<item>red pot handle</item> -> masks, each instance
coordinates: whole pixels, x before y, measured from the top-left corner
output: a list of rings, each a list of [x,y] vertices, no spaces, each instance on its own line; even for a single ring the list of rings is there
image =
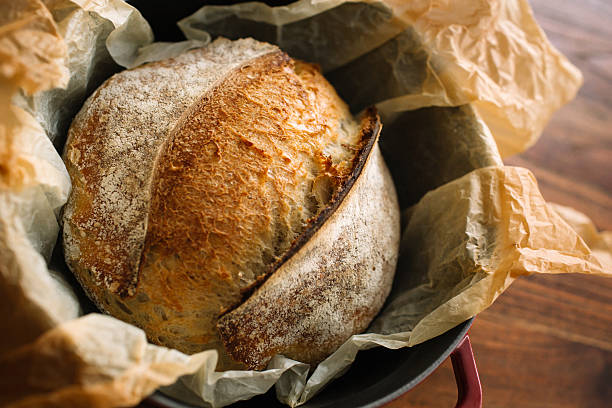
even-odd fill
[[[467,333],[457,347],[451,354],[451,359],[458,390],[458,398],[455,408],[482,408],[482,389],[470,341]]]

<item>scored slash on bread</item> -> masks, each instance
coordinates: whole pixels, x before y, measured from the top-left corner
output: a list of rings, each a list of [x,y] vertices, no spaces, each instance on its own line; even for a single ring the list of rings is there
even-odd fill
[[[380,131],[380,123],[371,110],[362,119],[362,149],[354,158],[353,172],[345,184],[341,186],[329,205],[294,243],[291,250],[279,261],[273,273],[253,294],[235,309],[221,316],[217,325],[226,350],[235,360],[243,362],[248,368],[263,369],[275,354],[282,354],[293,359],[314,365],[332,353],[352,335],[364,331],[381,308],[390,291],[397,261],[397,248],[399,241],[399,215],[396,195],[392,181],[376,142]]]
[[[314,65],[294,61],[276,47],[249,39],[233,41],[220,39],[204,48],[190,51],[175,58],[124,71],[110,78],[88,99],[71,126],[64,156],[74,189],[64,211],[64,245],[66,261],[92,300],[105,312],[144,329],[150,341],[189,353],[214,348],[220,351],[220,368],[262,368],[275,353],[316,364],[351,335],[363,330],[382,306],[391,284],[399,239],[399,213],[392,183],[375,143],[380,127],[376,114],[369,110],[359,124]],[[310,296],[316,286],[317,302],[301,302],[292,296]],[[320,245],[335,236],[330,249]],[[306,248],[310,256],[296,264]],[[247,337],[238,327],[250,328]],[[361,196],[350,198],[359,189]],[[275,290],[288,284],[284,292]]]

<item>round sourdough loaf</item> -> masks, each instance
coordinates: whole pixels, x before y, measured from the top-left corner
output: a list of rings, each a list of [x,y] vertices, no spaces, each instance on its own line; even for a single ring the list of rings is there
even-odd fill
[[[173,59],[151,63],[113,75],[88,99],[70,127],[64,158],[74,186],[63,215],[63,241],[66,261],[90,298],[101,310],[143,329],[152,342],[190,353],[212,348],[220,351],[220,368],[263,368],[276,353],[313,364],[325,358],[351,335],[363,331],[381,307],[391,288],[399,242],[399,212],[394,187],[376,144],[381,125],[375,111],[369,110],[357,121],[314,65],[292,60],[275,46],[250,39],[234,41],[219,39],[204,48],[189,51]]]

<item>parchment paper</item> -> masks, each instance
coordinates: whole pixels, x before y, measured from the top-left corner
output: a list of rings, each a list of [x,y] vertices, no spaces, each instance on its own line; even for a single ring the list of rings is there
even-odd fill
[[[305,402],[348,366],[359,350],[376,346],[400,349],[430,339],[488,307],[516,277],[533,273],[612,274],[611,233],[598,233],[588,218],[567,208],[547,204],[538,191],[536,181],[528,170],[503,166],[500,156],[520,151],[534,142],[551,113],[574,95],[581,80],[579,72],[547,42],[525,1],[487,2],[468,0],[448,2],[387,0],[383,2],[300,1],[290,6],[273,8],[253,3],[230,7],[206,7],[179,24],[189,40],[174,44],[154,43],[150,28],[137,11],[119,0],[0,2],[0,110],[0,331],[7,334],[0,341],[0,404],[8,406],[132,406],[161,385],[163,392],[198,405],[218,407],[265,392],[275,384],[278,399],[294,407]],[[216,351],[207,351],[191,356],[147,343],[143,331],[110,317],[94,313],[79,317],[92,309],[66,268],[57,245],[59,211],[69,195],[70,181],[55,147],[61,151],[67,127],[85,99],[103,80],[122,68],[175,55],[189,48],[205,45],[216,34],[235,38],[249,36],[278,44],[292,56],[318,63],[354,111],[376,103],[386,124],[380,143],[394,178],[404,213],[400,262],[390,299],[366,334],[356,335],[316,368],[277,355],[266,370],[215,372]]]

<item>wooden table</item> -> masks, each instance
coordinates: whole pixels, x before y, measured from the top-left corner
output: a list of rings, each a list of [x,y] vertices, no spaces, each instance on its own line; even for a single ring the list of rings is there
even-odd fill
[[[612,407],[612,279],[574,275],[559,276],[533,276],[518,280],[491,307],[476,318],[470,334],[483,388],[483,407]],[[523,154],[507,159],[506,164],[526,167],[535,173],[544,197],[549,201],[573,207],[589,215],[599,229],[612,230],[612,2],[603,0],[585,2],[576,0],[533,0],[532,4],[537,19],[554,45],[582,70],[585,82],[576,99],[556,113],[536,145]],[[450,361],[446,361],[437,371],[409,393],[389,404],[385,408],[414,407],[454,407],[457,393]]]

